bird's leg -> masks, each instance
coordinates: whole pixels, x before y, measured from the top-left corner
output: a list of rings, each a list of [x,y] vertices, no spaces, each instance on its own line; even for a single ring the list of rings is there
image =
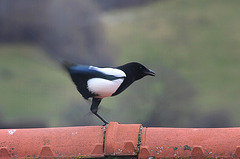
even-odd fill
[[[104,122],[103,126],[106,126],[104,125],[109,124],[109,122],[102,117],[102,116],[97,113],[94,113],[96,116]]]
[[[100,98],[93,98],[92,100],[92,104],[90,109],[92,113],[96,115],[98,118],[104,122],[104,125],[103,126],[107,124],[109,124],[109,122],[102,117],[102,116],[97,113],[98,109],[98,107],[102,99]]]

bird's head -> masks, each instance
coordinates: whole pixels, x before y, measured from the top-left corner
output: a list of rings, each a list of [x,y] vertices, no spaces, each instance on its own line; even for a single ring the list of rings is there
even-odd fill
[[[127,64],[126,64],[130,70],[131,72],[131,74],[135,75],[135,80],[138,80],[144,77],[145,76],[149,76],[147,75],[151,76],[155,76],[155,72],[150,69],[147,68],[141,64],[136,62],[132,62]]]

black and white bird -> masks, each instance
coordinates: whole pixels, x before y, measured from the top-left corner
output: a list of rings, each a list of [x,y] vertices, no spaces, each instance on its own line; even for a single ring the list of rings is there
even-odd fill
[[[100,103],[103,98],[117,95],[123,91],[135,81],[140,79],[148,75],[155,76],[155,72],[147,68],[141,64],[136,62],[132,62],[121,66],[115,67],[108,67],[110,68],[102,67],[89,66],[83,65],[71,64],[67,62],[62,62],[64,66],[67,70],[76,86],[77,89],[82,96],[86,99],[92,98],[92,104],[90,110],[94,114],[105,123],[104,125],[109,123],[105,119],[98,114],[98,107]]]

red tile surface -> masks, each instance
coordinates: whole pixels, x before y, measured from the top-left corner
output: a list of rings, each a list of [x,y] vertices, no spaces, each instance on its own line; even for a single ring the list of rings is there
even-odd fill
[[[137,155],[137,147],[139,130],[141,126],[141,124],[119,124],[116,122],[111,122],[108,126],[105,137],[105,146],[104,151],[105,155],[119,156],[130,155]]]
[[[139,133],[140,128],[142,128],[140,124],[119,124],[115,122],[111,122],[107,128],[102,126],[69,127],[55,128],[25,129],[4,129],[0,130],[0,159],[17,158],[99,158],[103,158],[107,156],[129,156],[143,158],[148,158],[152,157],[161,158],[185,158],[190,157],[194,159],[205,158],[240,158],[240,128],[158,128],[148,128],[144,127]]]
[[[14,129],[10,130],[4,129],[0,130],[0,158],[8,153],[8,156],[12,158],[39,157],[74,157],[103,157],[103,135],[104,127],[100,126],[89,126],[85,127],[76,127],[54,128],[27,129]]]
[[[207,158],[205,157],[211,158],[220,157],[225,158],[240,157],[240,151],[237,149],[240,144],[240,128],[143,128],[142,135],[142,141],[139,156],[139,158],[158,157],[156,158],[167,157],[171,158],[176,157]]]

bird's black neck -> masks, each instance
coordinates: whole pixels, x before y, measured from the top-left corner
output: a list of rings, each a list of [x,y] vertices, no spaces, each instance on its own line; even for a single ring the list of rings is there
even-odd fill
[[[119,66],[119,67],[116,68],[119,69],[125,72],[126,76],[124,79],[123,83],[121,85],[117,90],[112,96],[113,96],[117,95],[123,91],[128,87],[135,81],[137,80],[133,77],[135,76],[131,76],[132,73],[131,70],[130,70],[123,66]]]

